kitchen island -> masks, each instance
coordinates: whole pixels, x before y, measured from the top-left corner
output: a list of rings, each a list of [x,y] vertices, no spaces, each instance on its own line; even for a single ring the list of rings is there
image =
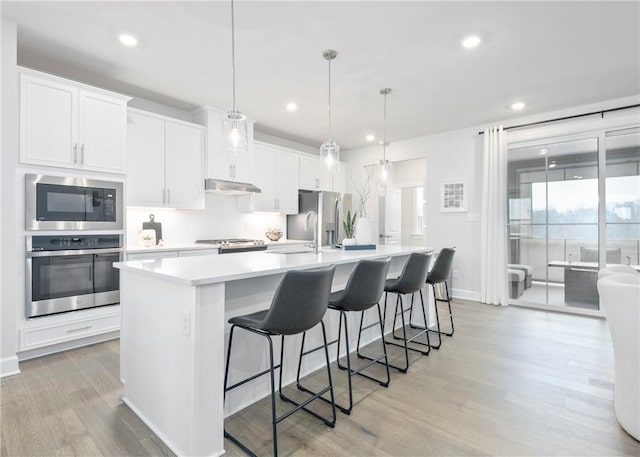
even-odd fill
[[[335,264],[336,268],[333,284],[333,290],[343,288],[357,260],[391,256],[390,275],[399,273],[409,254],[426,248],[391,246],[379,246],[376,250],[348,251],[322,249],[317,253],[246,252],[237,254],[122,262],[114,265],[120,269],[122,323],[121,332],[121,378],[124,385],[123,401],[178,455],[214,456],[224,454],[223,426],[225,417],[269,394],[267,379],[251,383],[231,393],[223,408],[223,389],[224,367],[230,317],[267,308],[282,276],[287,270],[315,268]],[[245,333],[234,342],[234,363],[230,372],[230,383],[255,373],[267,367],[267,349],[260,337]],[[285,344],[285,364],[283,374],[283,386],[295,380],[299,337],[291,337]],[[318,352],[315,357],[306,357],[303,373],[311,373],[323,365],[322,355]],[[338,315],[329,311],[325,319],[330,339],[337,335]],[[376,338],[374,328],[363,333],[363,344]],[[320,342],[320,333],[313,328],[307,336],[313,340],[309,345]],[[351,316],[350,329],[356,332],[359,319]],[[374,312],[365,321],[374,322]],[[392,315],[394,306],[389,306],[388,315]],[[335,360],[336,355],[333,349],[330,353]]]

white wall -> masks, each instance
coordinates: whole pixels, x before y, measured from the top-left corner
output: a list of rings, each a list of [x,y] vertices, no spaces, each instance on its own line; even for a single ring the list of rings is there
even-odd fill
[[[19,272],[22,262],[16,268],[16,259],[21,258],[18,242],[18,212],[16,194],[16,170],[18,162],[18,153],[19,131],[18,116],[19,90],[16,70],[17,60],[17,24],[1,19],[1,92],[2,132],[1,143],[2,151],[0,159],[1,224],[0,241],[1,250],[0,263],[1,278],[0,289],[0,377],[19,372],[16,354],[17,344],[17,333],[16,326],[19,295],[17,285],[22,283]]]
[[[417,158],[426,158],[425,215],[425,246],[438,247],[457,246],[454,270],[458,277],[454,280],[454,294],[461,298],[479,299],[480,281],[480,220],[482,179],[481,175],[483,138],[477,133],[488,126],[484,125],[394,142],[387,147],[387,158],[393,162]],[[588,131],[596,126],[614,125],[621,116],[632,117],[629,113],[613,113],[602,119],[598,116],[574,120],[566,123],[509,132],[509,143],[524,142],[546,136],[551,137],[572,132]],[[439,209],[440,186],[443,181],[466,178],[469,186],[468,213],[441,213]],[[504,122],[506,126],[532,122],[639,103],[640,96],[630,97],[525,117]],[[343,159],[349,166],[348,176],[352,174],[360,187],[365,177],[364,166],[377,162],[382,156],[381,146],[369,146],[344,152]],[[370,219],[377,219],[377,199],[372,195],[367,204]],[[377,239],[377,224],[372,222],[372,238]],[[347,179],[348,192],[355,192],[351,179]]]
[[[127,208],[127,246],[135,246],[137,241],[137,233],[142,227],[142,223],[149,220],[149,214],[154,214],[156,221],[162,223],[163,238],[166,244],[175,244],[192,243],[198,239],[214,239],[236,237],[266,240],[265,233],[268,228],[277,228],[286,229],[286,216],[273,213],[243,213],[237,210],[236,201],[237,197],[216,195],[209,193],[205,193],[205,210],[197,211],[179,210]]]

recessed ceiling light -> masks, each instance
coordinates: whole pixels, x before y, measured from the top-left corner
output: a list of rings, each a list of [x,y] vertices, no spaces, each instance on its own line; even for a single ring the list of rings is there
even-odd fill
[[[549,164],[549,168],[555,168],[557,164],[555,162],[551,162],[553,163]]]
[[[524,102],[516,102],[511,105],[511,109],[515,111],[520,111],[524,109],[526,105],[525,104]]]
[[[461,41],[461,45],[465,48],[468,49],[472,49],[476,47],[480,44],[481,40],[477,35],[472,35],[465,38]]]
[[[540,149],[539,154],[542,155],[546,154],[548,152],[547,149]]]
[[[127,34],[122,34],[119,36],[119,40],[123,45],[131,47],[135,46],[138,44],[138,40],[134,36]]]
[[[291,103],[287,103],[286,107],[287,111],[292,112],[293,112],[297,111],[298,107],[296,103],[290,102]]]
[[[373,134],[367,134],[365,138],[366,140],[370,142],[375,140],[375,135]]]

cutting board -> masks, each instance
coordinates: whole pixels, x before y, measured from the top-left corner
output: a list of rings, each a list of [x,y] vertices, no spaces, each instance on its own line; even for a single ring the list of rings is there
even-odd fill
[[[143,230],[154,230],[156,234],[155,239],[157,245],[162,238],[162,224],[155,221],[155,217],[153,213],[149,215],[150,220],[146,222],[143,222]]]

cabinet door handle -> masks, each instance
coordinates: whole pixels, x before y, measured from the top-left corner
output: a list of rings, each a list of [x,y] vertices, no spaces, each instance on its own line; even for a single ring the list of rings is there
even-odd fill
[[[319,188],[320,187],[319,182],[319,178],[315,178],[316,186],[316,188]]]
[[[233,174],[233,178],[236,178],[236,168],[235,163],[233,166],[232,164]]]
[[[229,165],[229,177],[232,178],[233,178],[233,165]]]
[[[170,189],[167,189],[167,204],[170,204]]]
[[[73,147],[73,160],[74,164],[78,165],[78,146],[76,142]]]
[[[163,205],[166,204],[166,189],[164,188],[162,188],[162,203]]]
[[[80,165],[83,165],[84,163],[84,154],[85,146],[83,143],[80,148]]]
[[[92,327],[92,325],[88,325],[86,326],[85,326],[73,329],[67,330],[66,334],[67,333],[72,333],[81,331],[91,329]]]

